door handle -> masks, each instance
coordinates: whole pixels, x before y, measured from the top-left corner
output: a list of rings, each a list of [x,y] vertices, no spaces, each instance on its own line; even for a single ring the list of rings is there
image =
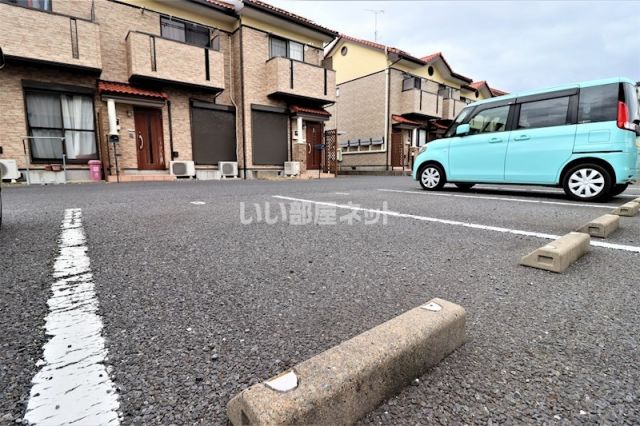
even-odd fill
[[[139,146],[139,150],[142,150],[144,145],[144,140],[141,133],[139,133],[138,136],[138,138],[140,142]]]
[[[489,143],[498,143],[502,142],[502,138],[501,138],[494,137],[489,139]]]
[[[528,140],[531,138],[527,135],[522,135],[514,138],[514,141],[521,141]]]

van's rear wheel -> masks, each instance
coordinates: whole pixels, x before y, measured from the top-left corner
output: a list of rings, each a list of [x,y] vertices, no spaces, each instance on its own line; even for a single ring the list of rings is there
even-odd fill
[[[563,188],[566,194],[572,199],[582,201],[594,201],[601,200],[608,196],[612,188],[612,178],[609,172],[604,168],[597,164],[582,164],[572,167],[565,175],[563,181]]]
[[[423,189],[431,191],[438,190],[442,188],[446,182],[446,178],[444,172],[440,166],[436,164],[427,164],[421,168],[419,176],[419,180],[421,185]]]

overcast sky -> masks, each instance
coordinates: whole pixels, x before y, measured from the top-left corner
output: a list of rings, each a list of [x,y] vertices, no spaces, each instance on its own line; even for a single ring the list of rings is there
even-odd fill
[[[374,15],[366,9],[384,10],[384,14],[378,14],[378,42],[405,50],[419,57],[441,50],[454,70],[475,80],[487,80],[490,86],[509,91],[529,89],[584,80],[618,76],[626,76],[640,82],[640,1],[612,2],[551,2],[510,2],[458,1],[450,2],[428,1],[334,1],[266,0],[275,5],[306,17],[339,32],[370,40],[374,40]]]

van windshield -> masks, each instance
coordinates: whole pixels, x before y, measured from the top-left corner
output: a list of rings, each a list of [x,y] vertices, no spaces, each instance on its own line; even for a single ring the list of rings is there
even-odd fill
[[[455,133],[457,126],[463,122],[464,120],[469,114],[472,108],[468,107],[466,107],[461,111],[446,131],[443,137],[446,138],[451,137],[456,134]]]

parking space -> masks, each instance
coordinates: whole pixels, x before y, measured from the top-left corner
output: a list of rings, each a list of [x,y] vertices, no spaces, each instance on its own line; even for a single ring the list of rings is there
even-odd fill
[[[479,188],[465,193],[452,187],[436,195],[419,191],[417,183],[405,177],[354,177],[315,181],[192,182],[11,188],[4,189],[5,221],[0,236],[2,277],[0,326],[3,334],[0,356],[0,418],[22,419],[44,341],[44,326],[60,227],[66,208],[81,209],[112,379],[117,390],[122,423],[166,424],[171,423],[225,424],[225,403],[239,391],[437,296],[462,305],[468,311],[467,343],[445,361],[365,418],[361,423],[542,422],[577,422],[632,423],[640,417],[638,387],[640,370],[635,362],[640,314],[632,302],[639,298],[640,254],[633,251],[596,246],[562,276],[517,265],[521,256],[548,242],[549,235],[561,235],[629,200],[621,196],[604,205],[575,203],[546,188]],[[640,247],[640,218],[623,218],[621,228],[608,242]],[[311,224],[293,224],[301,200],[314,201]],[[381,208],[395,213],[375,216]]]

